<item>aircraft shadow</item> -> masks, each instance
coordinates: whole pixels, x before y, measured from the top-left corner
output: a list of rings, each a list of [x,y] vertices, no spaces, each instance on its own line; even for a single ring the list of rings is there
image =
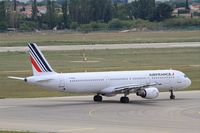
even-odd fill
[[[101,105],[110,104],[127,105],[138,105],[155,106],[159,106],[161,102],[172,102],[188,100],[197,100],[195,99],[200,100],[196,98],[178,98],[173,100],[169,99],[161,99],[149,100],[143,99],[145,100],[132,100],[128,103],[120,103],[120,101],[118,100],[104,100],[101,102],[95,102],[91,100],[71,100],[69,101],[65,100],[59,101],[59,100],[55,102],[52,103],[42,104],[26,105],[26,107],[58,107],[75,106],[79,106],[96,105]]]

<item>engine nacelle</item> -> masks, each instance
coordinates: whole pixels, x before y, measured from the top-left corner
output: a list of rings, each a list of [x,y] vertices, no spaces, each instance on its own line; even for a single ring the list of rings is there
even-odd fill
[[[153,87],[148,87],[148,88],[137,91],[136,94],[137,96],[141,96],[142,98],[149,99],[154,99],[158,97],[159,95],[159,90],[157,88]]]

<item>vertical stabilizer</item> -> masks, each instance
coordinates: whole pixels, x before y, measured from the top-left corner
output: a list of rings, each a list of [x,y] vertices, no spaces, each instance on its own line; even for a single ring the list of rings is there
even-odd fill
[[[42,53],[39,49],[36,43],[29,43],[28,45],[29,49],[30,59],[32,66],[33,71],[33,75],[39,75],[50,74],[55,73],[54,71],[49,64]]]

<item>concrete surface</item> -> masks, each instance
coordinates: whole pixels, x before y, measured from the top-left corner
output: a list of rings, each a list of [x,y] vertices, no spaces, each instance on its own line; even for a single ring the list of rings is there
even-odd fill
[[[70,132],[75,133],[100,133],[104,132],[111,133],[178,133],[200,133],[200,91],[191,91],[189,92],[183,91],[181,92],[175,92],[176,100],[169,100],[169,92],[161,93],[158,99],[152,100],[146,100],[138,97],[134,94],[128,95],[131,101],[127,104],[119,103],[120,95],[113,97],[104,97],[104,101],[100,103],[96,103],[92,101],[93,96],[58,97],[50,98],[21,99],[0,99],[0,130],[26,130],[38,132],[51,132],[66,133]]]
[[[38,44],[41,50],[55,51],[72,50],[91,50],[108,49],[134,49],[151,48],[173,48],[190,47],[200,47],[200,42],[179,42],[175,43],[149,43],[131,44],[104,44],[86,45],[72,45],[50,46],[41,46]],[[16,47],[0,47],[0,52],[13,52],[17,51],[19,52],[24,51],[28,51],[28,47],[26,46],[20,46]],[[25,43],[24,45],[26,45]]]

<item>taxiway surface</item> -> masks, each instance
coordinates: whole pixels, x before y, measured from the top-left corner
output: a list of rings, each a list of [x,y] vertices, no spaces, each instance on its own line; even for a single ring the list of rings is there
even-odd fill
[[[200,91],[193,91],[189,92],[183,91],[181,92],[175,92],[176,96],[176,100],[169,100],[169,93],[160,93],[159,99],[153,100],[146,100],[134,95],[129,95],[131,102],[127,104],[123,104],[119,102],[120,96],[117,96],[108,98],[104,97],[104,101],[100,103],[96,103],[92,101],[93,96],[60,97],[50,98],[21,99],[0,99],[0,130],[26,130],[38,132],[54,132],[63,133],[67,132],[80,133],[100,133],[104,132],[113,133],[128,133],[132,132],[139,133],[200,133]]]
[[[112,49],[138,49],[155,48],[189,48],[187,47],[194,48],[199,48],[200,46],[200,42],[176,42],[172,43],[147,43],[123,44],[103,44],[85,45],[70,45],[46,46],[40,46],[38,47],[42,50],[55,51],[72,50],[95,50]],[[26,46],[19,46],[17,47],[0,47],[0,52],[17,52],[28,51],[28,47]]]

